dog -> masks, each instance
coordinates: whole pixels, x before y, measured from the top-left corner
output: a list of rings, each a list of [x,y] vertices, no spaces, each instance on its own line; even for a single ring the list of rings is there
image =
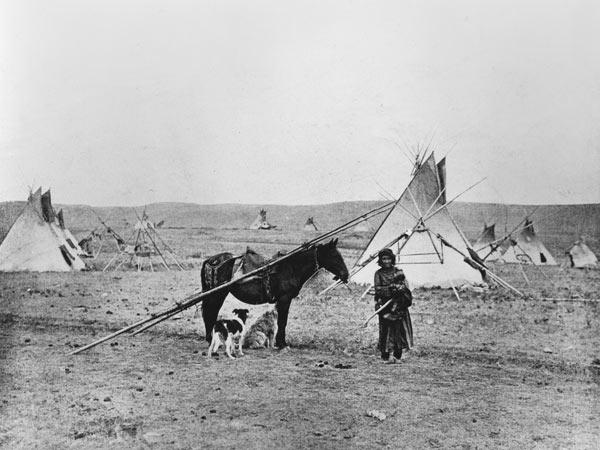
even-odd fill
[[[253,323],[244,337],[244,345],[248,348],[254,349],[263,348],[273,348],[274,346],[275,336],[277,332],[277,319],[278,315],[276,309],[273,309],[266,312]]]
[[[221,344],[224,344],[226,354],[231,359],[236,359],[232,354],[235,350],[234,345],[234,341],[236,341],[239,355],[243,357],[242,344],[245,326],[249,313],[249,309],[235,309],[231,312],[237,317],[231,320],[221,319],[216,322],[211,333],[211,342],[206,357],[211,358],[213,352],[217,351]]]

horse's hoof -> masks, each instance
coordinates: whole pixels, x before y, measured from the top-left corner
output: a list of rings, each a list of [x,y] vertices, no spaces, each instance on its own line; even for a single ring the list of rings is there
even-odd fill
[[[283,345],[276,345],[274,348],[279,351],[283,351],[288,350],[290,349],[289,345],[288,345],[284,343]]]

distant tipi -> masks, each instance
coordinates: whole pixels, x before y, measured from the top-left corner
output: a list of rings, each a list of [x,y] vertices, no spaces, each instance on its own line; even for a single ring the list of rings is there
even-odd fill
[[[433,153],[426,160],[418,162],[415,166],[412,179],[403,193],[382,223],[355,264],[353,280],[365,284],[372,284],[377,265],[376,253],[403,234],[409,232],[409,237],[392,245],[392,250],[397,256],[397,263],[403,270],[411,288],[420,287],[438,287],[447,288],[463,284],[481,284],[482,280],[480,272],[465,262],[463,256],[447,246],[449,244],[467,255],[468,251],[445,206],[445,159],[436,164]],[[437,214],[423,222],[417,223],[417,219],[434,210],[438,210]]]
[[[526,218],[525,225],[519,234],[516,239],[509,239],[509,245],[499,260],[508,263],[518,263],[538,265],[557,265],[554,258],[534,232],[533,222]]]
[[[318,229],[314,221],[314,219],[311,215],[311,217],[308,217],[307,220],[304,225],[303,230],[306,231],[318,231]]]
[[[353,232],[362,233],[372,233],[374,230],[368,221],[369,220],[364,220],[360,222],[355,226],[352,229]]]
[[[267,220],[267,211],[263,209],[261,209],[258,216],[256,218],[249,227],[249,229],[258,230],[267,230],[277,227],[275,226],[270,224]]]
[[[587,245],[583,236],[579,239],[581,240],[576,241],[570,249],[566,252],[570,260],[570,265],[575,268],[594,267],[598,265],[598,260],[596,256]]]
[[[495,224],[488,225],[484,223],[484,228],[482,233],[476,241],[473,246],[480,258],[485,259],[485,261],[496,261],[500,257],[501,253],[499,249],[499,242],[496,241],[495,230]]]
[[[63,232],[67,228],[61,228],[51,203],[50,190],[42,195],[41,188],[29,196],[27,204],[20,215],[13,224],[0,246],[0,271],[34,271],[38,272],[55,271],[71,271],[84,269],[85,265],[77,254],[75,241],[71,239],[72,234]]]

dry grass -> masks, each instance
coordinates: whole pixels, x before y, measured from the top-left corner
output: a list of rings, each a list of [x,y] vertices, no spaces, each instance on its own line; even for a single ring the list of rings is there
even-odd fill
[[[461,293],[461,302],[449,290],[417,291],[411,311],[417,345],[400,365],[381,365],[375,354],[376,326],[373,322],[365,331],[356,327],[372,310],[371,299],[359,300],[360,287],[340,288],[321,299],[315,293],[327,283],[326,276],[312,280],[292,305],[288,330],[290,351],[248,350],[245,357],[233,362],[223,359],[208,361],[201,355],[207,346],[199,336],[204,331],[193,309],[134,338],[126,336],[71,358],[67,352],[155,311],[164,309],[199,286],[199,270],[180,272],[96,272],[65,274],[3,274],[0,281],[1,359],[0,445],[6,448],[229,448],[243,446],[251,448],[456,447],[595,448],[600,438],[600,368],[592,363],[600,356],[599,271],[579,271],[556,268],[524,269],[533,286],[528,287],[515,266],[498,266],[496,271],[532,296],[523,300],[499,290]],[[241,252],[250,241],[230,231],[217,233],[225,240],[187,230],[170,230],[166,239],[181,254],[192,254],[197,248],[208,254],[226,250]],[[285,235],[272,235],[283,242],[269,242],[260,233],[251,245],[268,255],[283,247]],[[387,414],[383,422],[365,414],[374,408]],[[224,313],[237,305],[229,298]],[[191,257],[184,262],[198,266],[200,261]],[[356,252],[345,248],[345,257],[352,258]],[[262,311],[260,307],[251,309],[256,318]]]

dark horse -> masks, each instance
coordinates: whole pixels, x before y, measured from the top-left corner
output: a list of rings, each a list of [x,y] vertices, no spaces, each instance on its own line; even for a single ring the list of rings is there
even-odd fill
[[[333,274],[344,283],[348,281],[348,271],[343,259],[337,248],[337,238],[326,244],[310,245],[287,258],[266,269],[259,275],[250,277],[232,285],[229,289],[214,293],[205,299],[202,304],[202,312],[206,333],[206,338],[210,343],[210,334],[227,294],[231,292],[237,299],[249,304],[275,303],[278,314],[278,328],[275,345],[279,348],[286,347],[286,328],[291,301],[298,295],[305,282],[320,268],[324,268]],[[202,266],[201,278],[203,291],[211,289],[232,279],[237,258],[230,253],[221,253],[207,259]],[[266,263],[259,255],[253,254],[262,260],[262,264]]]

